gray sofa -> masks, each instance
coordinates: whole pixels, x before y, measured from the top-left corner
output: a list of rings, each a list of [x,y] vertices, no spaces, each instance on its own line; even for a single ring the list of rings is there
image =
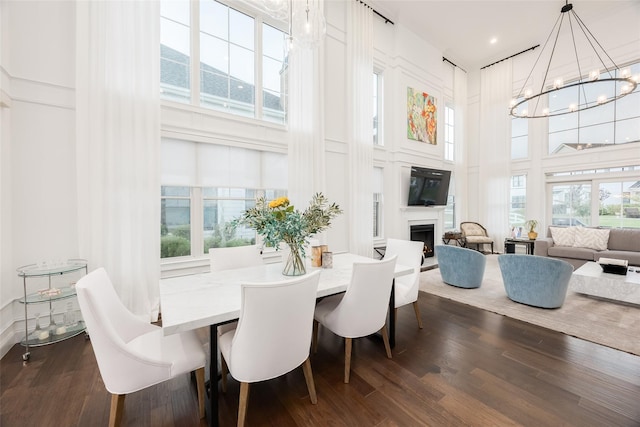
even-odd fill
[[[640,266],[640,229],[620,228],[610,228],[606,249],[598,250],[592,248],[576,246],[558,245],[552,237],[551,226],[547,230],[547,237],[539,238],[535,241],[534,255],[551,257],[567,261],[572,264],[574,268],[578,268],[588,261],[598,261],[601,257],[628,260],[629,265]],[[553,227],[556,228],[568,228],[566,227]],[[600,230],[606,230],[602,228],[597,228]]]

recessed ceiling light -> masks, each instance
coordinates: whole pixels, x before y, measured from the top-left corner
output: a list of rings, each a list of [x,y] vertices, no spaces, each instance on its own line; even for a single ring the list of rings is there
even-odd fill
[[[497,43],[497,39],[498,38],[494,37],[490,39],[490,44],[494,44]]]

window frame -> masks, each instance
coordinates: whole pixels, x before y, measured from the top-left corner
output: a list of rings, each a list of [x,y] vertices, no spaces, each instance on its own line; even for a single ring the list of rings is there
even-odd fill
[[[374,147],[384,147],[384,109],[383,111],[384,99],[384,71],[374,68],[373,72],[374,80],[377,84],[373,96],[375,109],[374,113],[377,113],[377,119],[375,122],[372,144],[373,143]]]
[[[631,143],[640,143],[640,133],[636,135],[637,139],[619,142],[619,125],[627,123],[640,122],[640,112],[633,109],[621,109],[629,101],[630,97],[638,98],[640,103],[640,92],[637,90],[632,93],[602,106],[599,111],[588,109],[568,114],[547,118],[547,155],[553,156],[562,152],[562,147],[568,144],[575,145],[574,150],[579,151],[592,148],[603,148],[623,145]],[[596,142],[586,139],[586,135],[592,135],[605,128],[611,128],[604,134],[608,135],[603,142]],[[614,72],[617,78],[620,73],[633,68],[640,71],[640,60],[627,63]],[[592,121],[592,116],[603,116],[597,112],[606,111],[602,109],[607,109],[608,113],[612,115],[611,119],[600,121]],[[574,78],[569,83],[590,79],[589,76]],[[572,125],[561,126],[560,122],[565,120],[576,123]],[[569,135],[568,140],[563,142],[562,133]],[[609,77],[608,72],[601,72],[601,76]],[[552,137],[555,147],[552,151]],[[630,115],[629,111],[632,111],[636,115]],[[560,137],[559,141],[553,137]]]
[[[223,0],[205,0],[214,1],[238,12],[248,16],[254,20],[254,68],[253,115],[238,114],[226,109],[215,108],[202,102],[200,55],[200,0],[189,0],[190,8],[190,24],[189,28],[190,40],[189,76],[190,84],[189,90],[190,94],[189,100],[165,97],[161,94],[165,91],[162,80],[160,81],[161,102],[172,102],[205,110],[212,115],[228,115],[232,117],[272,124],[278,126],[286,126],[288,122],[288,80],[286,53],[283,62],[283,68],[285,76],[285,81],[282,88],[281,96],[285,98],[283,102],[283,121],[279,122],[265,118],[263,98],[265,90],[263,86],[263,58],[264,54],[263,43],[263,25],[269,25],[284,34],[283,49],[286,49],[286,37],[288,33],[287,23],[272,18],[247,4],[234,3]],[[161,16],[161,20],[165,18]]]

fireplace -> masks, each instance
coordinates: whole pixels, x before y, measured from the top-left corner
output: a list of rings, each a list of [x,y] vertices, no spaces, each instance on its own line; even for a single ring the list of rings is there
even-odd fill
[[[419,241],[424,242],[424,247],[423,254],[424,258],[433,257],[434,255],[434,239],[435,233],[433,224],[423,224],[419,225],[410,225],[410,240],[415,241]]]

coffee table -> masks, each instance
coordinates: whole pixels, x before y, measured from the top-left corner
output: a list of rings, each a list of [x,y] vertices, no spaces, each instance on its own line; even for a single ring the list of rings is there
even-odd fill
[[[606,299],[640,306],[640,267],[630,267],[626,275],[620,275],[609,273],[604,273],[600,265],[595,262],[588,262],[573,272],[570,282],[570,289],[575,292]]]

